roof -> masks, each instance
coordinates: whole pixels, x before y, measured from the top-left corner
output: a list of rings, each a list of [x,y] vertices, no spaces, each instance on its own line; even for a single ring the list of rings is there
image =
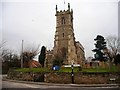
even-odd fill
[[[41,65],[38,61],[34,60],[30,60],[28,63],[28,65],[30,68],[34,68],[41,67]]]

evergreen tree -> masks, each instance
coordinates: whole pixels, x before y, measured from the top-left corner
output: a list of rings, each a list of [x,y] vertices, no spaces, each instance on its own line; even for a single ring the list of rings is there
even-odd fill
[[[95,52],[94,57],[95,57],[94,60],[105,61],[107,60],[107,58],[104,53],[103,51],[106,47],[106,43],[104,37],[100,35],[97,35],[96,39],[93,39],[96,41],[95,46],[96,48],[91,51]]]
[[[41,51],[39,57],[39,62],[42,66],[43,68],[44,66],[44,64],[46,56],[46,47],[44,46],[42,46]]]

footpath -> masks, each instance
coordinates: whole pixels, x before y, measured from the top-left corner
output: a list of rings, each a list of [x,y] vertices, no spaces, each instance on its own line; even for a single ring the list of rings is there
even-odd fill
[[[24,81],[13,80],[5,78],[3,78],[2,81],[6,81],[20,83],[30,84],[41,85],[54,86],[65,86],[78,87],[120,87],[120,84],[60,84],[52,83],[38,82]]]

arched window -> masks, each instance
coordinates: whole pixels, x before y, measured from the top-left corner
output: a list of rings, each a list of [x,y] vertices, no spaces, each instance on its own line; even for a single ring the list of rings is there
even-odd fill
[[[62,17],[61,24],[65,24],[65,19],[66,18]]]

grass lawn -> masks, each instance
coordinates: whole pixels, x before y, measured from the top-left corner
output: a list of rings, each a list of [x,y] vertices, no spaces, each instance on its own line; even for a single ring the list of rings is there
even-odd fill
[[[63,67],[58,71],[56,72],[71,72],[72,71],[71,67],[65,67],[67,68]],[[78,67],[74,67],[73,71],[75,72],[79,72],[79,68]]]
[[[99,68],[94,68],[84,69],[81,71],[86,72],[118,72],[118,67],[114,67],[116,66],[109,68],[101,68],[97,67]]]
[[[75,67],[74,70],[74,72],[117,72],[119,71],[119,68],[117,66],[113,66],[110,68],[98,68],[100,67],[96,68],[83,68],[81,69],[83,70],[79,71],[79,68]],[[62,68],[57,72],[71,72],[72,71],[71,68]]]
[[[71,72],[72,71],[71,67],[66,67],[68,68],[62,67],[61,68],[61,69],[57,71],[54,71],[50,69],[46,68],[21,68],[23,69],[19,68],[21,69],[17,69],[14,71],[27,72]],[[80,71],[79,70],[79,68],[78,67],[74,67],[74,72],[114,72],[118,72],[119,70],[117,69],[120,69],[116,66],[112,66],[111,68],[87,68],[89,69],[85,68],[84,68]]]

